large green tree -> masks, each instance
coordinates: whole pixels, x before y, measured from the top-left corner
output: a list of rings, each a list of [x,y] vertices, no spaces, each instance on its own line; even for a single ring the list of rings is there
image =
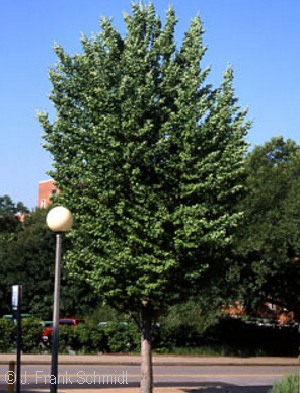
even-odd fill
[[[221,271],[225,250],[231,242],[233,233],[242,214],[232,209],[242,189],[243,177],[243,158],[246,147],[244,137],[250,124],[244,123],[245,111],[240,109],[232,87],[233,73],[231,69],[226,70],[221,86],[214,89],[205,81],[210,69],[203,69],[200,63],[206,50],[202,42],[203,30],[199,17],[193,19],[180,47],[176,49],[174,34],[176,18],[172,7],[167,12],[166,22],[163,26],[152,5],[132,4],[132,14],[125,14],[127,32],[123,38],[108,19],[102,18],[100,33],[91,38],[82,37],[82,53],[70,56],[59,46],[54,47],[59,63],[49,72],[53,88],[51,98],[58,114],[53,124],[45,113],[40,113],[39,118],[45,132],[45,147],[54,157],[54,169],[50,172],[61,191],[59,200],[73,211],[76,224],[70,235],[73,246],[67,257],[74,277],[89,283],[110,305],[132,314],[139,323],[142,339],[141,392],[150,392],[152,388],[151,343],[151,325],[154,319],[169,306],[210,285],[209,277]]]
[[[275,137],[261,146],[256,146],[248,155],[246,161],[246,168],[247,178],[246,183],[247,191],[239,206],[245,213],[245,218],[234,246],[236,257],[236,264],[232,271],[239,282],[240,297],[245,303],[250,311],[254,311],[263,303],[268,301],[296,311],[299,317],[300,298],[299,294],[300,276],[300,246],[299,242],[300,234],[300,147],[292,140],[285,140],[281,137]]]

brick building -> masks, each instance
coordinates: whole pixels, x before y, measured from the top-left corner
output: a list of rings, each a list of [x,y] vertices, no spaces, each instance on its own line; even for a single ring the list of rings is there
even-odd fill
[[[57,194],[59,192],[52,179],[48,179],[50,180],[46,180],[39,182],[38,187],[38,198],[37,207],[42,208],[47,208],[48,206],[51,202],[51,198]]]

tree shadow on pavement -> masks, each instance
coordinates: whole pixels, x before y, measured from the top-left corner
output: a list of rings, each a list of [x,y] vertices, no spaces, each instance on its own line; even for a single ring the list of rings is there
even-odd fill
[[[210,383],[209,382],[205,383],[201,383],[198,387],[190,388],[183,388],[180,390],[184,393],[269,393],[272,387],[273,386],[239,386],[230,384],[214,382]]]
[[[272,387],[273,386],[239,386],[222,382],[181,383],[175,383],[159,382],[154,384],[154,393],[269,393]],[[62,393],[77,393],[97,392],[107,390],[108,392],[113,390],[116,393],[139,393],[139,383],[134,382],[121,387],[113,384],[91,385],[83,386],[79,384],[69,385],[59,385],[58,391]],[[49,391],[49,387],[45,385],[22,385],[21,393],[46,393]],[[0,383],[0,393],[8,393],[8,385],[6,384]]]

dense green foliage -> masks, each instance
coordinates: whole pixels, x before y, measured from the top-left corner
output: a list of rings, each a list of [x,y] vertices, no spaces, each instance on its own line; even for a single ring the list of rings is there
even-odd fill
[[[41,324],[39,319],[31,318],[24,318],[21,323],[22,327],[22,351],[26,353],[36,351],[40,349],[41,345],[41,337],[43,330],[43,328]]]
[[[80,324],[74,329],[68,331],[71,333],[71,339],[69,343],[70,346],[73,350],[78,351],[89,353],[103,351],[106,345],[107,339],[104,332],[98,326],[90,324]]]
[[[15,348],[16,333],[15,326],[12,321],[10,321],[6,319],[0,319],[0,352],[7,352],[12,351],[13,348]]]
[[[204,329],[202,318],[196,317],[196,307],[192,307],[185,315],[178,314],[174,315],[174,310],[153,328],[153,349],[156,353],[187,354],[227,356],[297,356],[300,342],[299,334],[296,327],[279,327],[246,323],[242,320],[234,318],[226,318],[214,319]],[[140,332],[134,322],[120,322],[114,321],[102,326],[89,322],[80,324],[76,327],[61,325],[59,331],[59,352],[64,353],[89,354],[123,352],[137,353],[140,349]],[[22,331],[23,353],[46,353],[51,351],[51,334],[49,340],[45,343],[41,341],[42,325],[38,319],[28,318],[22,320]],[[0,317],[0,352],[14,352],[16,347],[16,324]]]
[[[0,286],[5,300],[1,305],[3,313],[10,313],[11,285],[16,284],[22,285],[23,289],[23,297],[24,311],[39,315],[44,310],[50,309],[51,301],[53,297],[51,291],[52,285],[50,276],[53,278],[53,267],[49,260],[53,259],[54,247],[54,241],[53,236],[47,229],[45,221],[46,211],[39,210],[26,216],[24,223],[19,223],[19,229],[13,233],[10,233],[9,241],[2,243],[3,247],[0,253],[0,273],[2,278]],[[50,254],[52,258],[49,259]]]
[[[107,337],[99,326],[88,324],[80,324],[74,328],[66,325],[59,328],[59,351],[62,352],[75,351],[78,353],[96,353],[104,351],[104,349],[108,349],[106,343],[108,339]],[[50,334],[48,343],[46,347],[50,349],[52,344],[52,335]]]
[[[17,225],[12,228],[0,227],[0,291],[1,297],[0,310],[1,314],[9,314],[11,303],[11,286],[15,284],[22,285],[22,306],[23,312],[27,312],[42,319],[48,320],[52,318],[52,312],[54,284],[55,235],[47,228],[46,221],[47,210],[41,209],[37,209],[33,212],[26,214],[23,222],[18,221]],[[68,277],[68,273],[66,269],[62,269],[61,310],[63,316],[79,316],[88,309],[95,300],[95,296],[91,293],[87,285],[79,284]],[[7,220],[15,220],[15,215],[14,210],[7,214]],[[68,247],[68,243],[65,239],[63,246],[65,251]],[[81,302],[77,303],[80,296]]]
[[[300,187],[300,147],[294,142],[290,140],[285,141],[280,137],[272,139],[263,146],[258,146],[247,156],[246,163],[247,178],[246,183],[247,190],[246,197],[242,200],[239,208],[244,211],[245,219],[236,238],[234,250],[236,259],[236,267],[231,270],[236,272],[235,280],[239,283],[239,298],[243,300],[250,310],[256,309],[259,305],[266,301],[280,305],[294,311],[299,312],[300,298],[299,290],[300,280],[300,265],[299,261],[300,251],[300,201],[299,197]]]
[[[0,229],[1,233],[4,232],[12,232],[17,229],[19,225],[19,221],[17,215],[20,214],[28,213],[28,209],[24,206],[22,202],[14,203],[8,195],[0,196]]]
[[[170,7],[163,27],[152,6],[132,5],[132,14],[125,17],[127,34],[122,38],[108,19],[102,19],[101,32],[90,39],[82,37],[82,53],[70,56],[59,46],[54,47],[59,63],[50,73],[53,88],[51,97],[57,113],[55,123],[51,123],[46,114],[40,114],[39,118],[45,132],[46,148],[54,157],[54,169],[51,173],[61,191],[59,201],[71,209],[77,224],[70,233],[72,247],[67,258],[73,277],[89,283],[109,304],[132,313],[146,310],[147,318],[196,291],[205,290],[214,276],[220,276],[224,260],[224,251],[231,242],[233,232],[242,216],[234,207],[243,185],[243,158],[246,147],[244,139],[249,124],[244,124],[245,110],[240,110],[232,87],[233,75],[231,68],[225,72],[222,85],[214,90],[205,80],[209,70],[201,67],[202,58],[206,50],[202,42],[203,29],[199,17],[194,19],[178,50],[175,46],[174,32],[176,21],[174,10]]]
[[[35,352],[41,350],[41,340],[42,328],[39,320],[32,318],[23,318],[22,321],[22,350],[25,352]],[[0,318],[0,352],[13,352],[16,348],[16,329],[17,325],[12,320],[8,320],[4,318]]]

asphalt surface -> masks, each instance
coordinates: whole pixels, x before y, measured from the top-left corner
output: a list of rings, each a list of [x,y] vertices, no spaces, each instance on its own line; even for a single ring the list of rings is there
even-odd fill
[[[247,357],[249,358],[225,357],[185,356],[164,356],[162,355],[153,357],[153,364],[159,366],[236,366],[294,366],[296,367],[300,365],[298,358]],[[239,386],[217,382],[202,382],[198,385],[174,386],[169,385],[154,387],[154,393],[268,393],[270,390],[270,386]],[[92,365],[135,366],[140,366],[140,357],[136,356],[115,354],[109,355],[108,354],[95,356],[59,356],[59,365]],[[79,386],[66,387],[58,387],[58,393],[88,393],[92,390],[95,392],[101,392],[104,390],[116,393],[139,393],[139,386],[122,387],[108,386],[101,388],[90,387],[89,389],[83,389]],[[51,355],[28,355],[24,354],[21,358],[22,365],[47,365],[51,364]],[[9,366],[9,362],[14,362],[16,359],[16,354],[0,354],[0,364]],[[22,392],[31,393],[41,393],[48,392],[49,388],[31,387],[26,389],[22,386]],[[8,385],[0,385],[0,393],[8,393]]]

